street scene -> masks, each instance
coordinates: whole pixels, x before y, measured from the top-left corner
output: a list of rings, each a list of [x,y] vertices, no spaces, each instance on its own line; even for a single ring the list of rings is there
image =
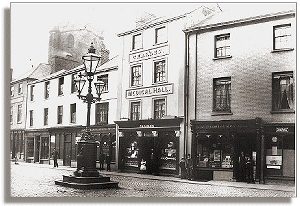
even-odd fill
[[[247,3],[43,3],[11,3],[11,41],[10,96],[10,118],[9,160],[11,164],[11,197],[18,197],[288,197],[295,197],[296,163],[295,107],[296,97],[296,3]]]
[[[271,184],[265,185],[253,185],[245,183],[230,183],[222,181],[218,182],[208,181],[210,182],[199,182],[182,180],[182,179],[174,177],[156,176],[136,174],[109,172],[103,172],[103,175],[110,175],[112,179],[119,182],[119,189],[89,190],[79,190],[55,185],[54,181],[61,178],[62,175],[68,175],[73,173],[74,168],[68,168],[64,167],[55,169],[52,165],[41,165],[22,163],[18,165],[12,164],[11,169],[12,180],[11,185],[11,197],[87,197],[91,198],[104,197],[183,197],[294,197],[294,185],[275,185]]]

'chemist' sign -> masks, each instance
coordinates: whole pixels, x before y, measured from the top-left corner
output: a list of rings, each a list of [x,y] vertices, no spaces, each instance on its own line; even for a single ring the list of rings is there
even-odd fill
[[[152,96],[162,95],[171,94],[173,93],[173,84],[167,84],[169,85],[164,85],[149,87],[145,88],[131,89],[126,91],[126,98],[138,98]]]

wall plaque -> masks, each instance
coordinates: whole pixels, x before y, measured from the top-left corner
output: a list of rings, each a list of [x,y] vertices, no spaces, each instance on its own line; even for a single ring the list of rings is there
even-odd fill
[[[162,56],[169,54],[169,48],[168,46],[164,46],[164,47],[155,48],[147,50],[142,51],[137,53],[129,54],[129,61],[130,63],[133,62],[144,60],[157,57]]]
[[[160,95],[171,94],[173,93],[173,84],[169,84],[167,85],[162,85],[149,87],[139,88],[132,89],[126,90],[126,98],[130,99],[131,98],[138,98],[152,96]]]

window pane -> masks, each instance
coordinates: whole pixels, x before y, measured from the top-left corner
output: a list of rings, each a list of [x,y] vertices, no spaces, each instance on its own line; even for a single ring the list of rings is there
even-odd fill
[[[230,34],[225,34],[227,35],[216,36],[215,41],[216,41],[215,44],[216,45],[215,52],[216,57],[220,57],[229,56],[231,55],[230,50]]]
[[[165,114],[165,99],[156,99],[158,100],[154,100],[154,119],[161,119]]]
[[[133,120],[139,120],[140,118],[140,102],[132,102],[131,105],[131,114],[130,119]]]
[[[142,65],[137,65],[139,66],[134,66],[130,69],[132,69],[131,80],[131,85],[133,86],[137,86],[142,84],[141,66]]]
[[[294,109],[294,84],[293,75],[292,71],[287,73],[277,73],[273,75],[273,110],[277,110]]]
[[[108,115],[109,103],[100,103],[96,104],[96,124],[108,124]]]
[[[214,79],[214,101],[213,110],[215,111],[230,112],[231,110],[230,102],[231,100],[231,82],[230,78],[223,78],[221,79]]]
[[[281,25],[283,26],[278,26],[274,27],[274,49],[281,49],[292,48],[291,41],[291,25]]]

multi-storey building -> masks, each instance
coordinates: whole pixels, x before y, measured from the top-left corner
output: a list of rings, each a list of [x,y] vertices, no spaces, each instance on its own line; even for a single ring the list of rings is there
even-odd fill
[[[11,94],[10,117],[10,144],[11,158],[16,158],[24,161],[24,153],[25,149],[24,138],[24,133],[26,125],[26,111],[27,105],[26,103],[28,91],[27,88],[27,84],[35,80],[43,77],[50,74],[50,65],[46,64],[39,64],[37,68],[31,70],[25,74],[17,78],[12,80],[10,84],[11,89],[10,96]]]
[[[118,154],[119,168],[129,171],[138,171],[142,160],[147,161],[147,173],[154,173],[178,174],[180,157],[185,156],[185,149],[186,141],[184,131],[183,105],[184,101],[184,88],[185,50],[185,36],[182,30],[194,20],[200,21],[211,15],[214,11],[206,7],[202,7],[193,12],[170,18],[156,18],[152,16],[149,18],[143,18],[144,22],[139,21],[135,29],[122,33],[118,34],[121,40],[122,47],[120,74],[121,75],[119,101],[122,106],[118,108],[117,135]]]
[[[187,57],[187,64],[188,72],[186,76],[189,82],[186,89],[187,115],[191,125],[188,138],[189,142],[188,146],[195,163],[195,177],[201,179],[228,180],[239,179],[242,172],[239,167],[239,157],[242,152],[254,161],[254,174],[256,180],[262,182],[266,179],[285,179],[294,180],[295,176],[295,88],[296,54],[295,48],[296,26],[295,11],[291,10],[250,16],[242,16],[238,17],[224,13],[220,13],[205,21],[186,30],[188,52]]]
[[[77,97],[78,93],[75,87],[74,80],[75,76],[80,72],[85,72],[82,65],[70,70],[61,70],[46,77],[28,84],[27,112],[26,139],[26,160],[29,162],[50,163],[52,159],[51,155],[55,147],[59,154],[58,165],[76,166],[77,147],[76,143],[80,138],[82,133],[85,129],[86,124],[87,106],[84,102]],[[91,131],[95,139],[98,143],[98,159],[100,154],[108,154],[112,157],[112,161],[115,162],[115,126],[117,102],[118,63],[118,55],[98,68],[94,78],[105,82],[105,87],[101,96],[101,101],[91,106]],[[81,95],[85,95],[86,86]]]

